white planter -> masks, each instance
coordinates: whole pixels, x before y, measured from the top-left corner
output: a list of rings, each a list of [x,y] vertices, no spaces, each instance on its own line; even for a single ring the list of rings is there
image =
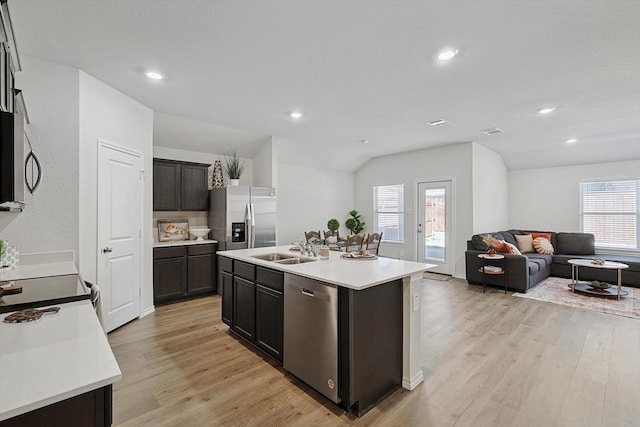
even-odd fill
[[[327,238],[327,242],[331,244],[336,244],[337,242],[337,236],[330,236]]]
[[[230,179],[229,181],[229,185],[232,186],[239,186],[239,179]]]

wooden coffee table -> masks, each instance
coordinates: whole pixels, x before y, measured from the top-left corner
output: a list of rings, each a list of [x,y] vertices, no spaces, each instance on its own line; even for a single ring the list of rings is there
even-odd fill
[[[578,291],[589,295],[613,297],[617,297],[618,301],[623,296],[628,295],[628,291],[621,289],[621,274],[622,270],[630,267],[626,264],[616,262],[606,261],[601,265],[592,263],[591,259],[571,259],[567,261],[572,266],[572,280],[571,287],[573,292]],[[579,283],[578,271],[580,267],[617,270],[617,291],[615,288],[611,288],[600,290],[593,288],[587,283]]]

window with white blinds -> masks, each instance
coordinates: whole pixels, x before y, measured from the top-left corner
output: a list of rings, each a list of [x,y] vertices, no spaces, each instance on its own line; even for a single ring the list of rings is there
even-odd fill
[[[613,181],[581,182],[581,228],[583,232],[595,234],[595,246],[605,248],[628,249],[636,250],[640,249],[638,245],[639,219],[638,195],[640,191],[640,180],[619,180]]]
[[[373,187],[374,215],[374,231],[383,233],[383,241],[403,243],[404,239],[404,184],[395,185],[379,186]]]

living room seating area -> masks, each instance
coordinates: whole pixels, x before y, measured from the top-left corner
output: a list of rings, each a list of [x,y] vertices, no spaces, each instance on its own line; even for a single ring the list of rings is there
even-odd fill
[[[488,251],[489,247],[485,241],[490,236],[498,241],[508,243],[500,253],[505,256],[504,263],[507,287],[515,291],[525,293],[549,276],[571,278],[571,265],[567,262],[571,259],[582,258],[586,259],[597,258],[626,264],[630,267],[622,271],[622,285],[640,287],[640,257],[634,256],[607,254],[596,254],[594,234],[586,233],[512,230],[478,234],[467,241],[467,249],[465,253],[466,269],[466,277],[469,284],[482,284],[483,280],[482,266],[484,261],[477,256]],[[594,280],[615,282],[615,271],[591,269],[580,269],[580,278],[584,280]],[[545,243],[545,238],[552,245],[552,253],[538,253],[549,251],[542,248],[537,249],[526,240]],[[503,286],[502,277],[487,275],[486,280],[488,285]]]

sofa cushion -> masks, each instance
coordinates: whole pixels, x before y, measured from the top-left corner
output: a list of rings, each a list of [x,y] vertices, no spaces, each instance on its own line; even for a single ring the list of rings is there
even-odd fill
[[[526,254],[530,262],[533,261],[538,262],[541,266],[543,268],[546,266],[551,266],[552,263],[554,259],[554,256],[552,255],[534,253],[532,254]]]
[[[533,246],[533,239],[532,235],[516,235],[514,236],[517,242],[517,245],[519,249],[522,253],[531,253],[535,252],[535,248]]]
[[[554,252],[554,248],[551,243],[547,238],[542,237],[538,237],[533,239],[533,245],[536,250],[536,252],[543,254],[553,254]]]
[[[561,232],[556,234],[556,253],[559,254],[586,255],[591,255],[595,254],[595,238],[593,234],[587,233],[571,233]]]
[[[541,270],[541,267],[540,262],[536,262],[536,260],[530,260],[528,263],[528,271],[529,275],[532,275],[536,273]]]
[[[518,246],[514,234],[513,234],[509,231],[503,231],[499,233],[503,235],[503,240],[515,246]]]

